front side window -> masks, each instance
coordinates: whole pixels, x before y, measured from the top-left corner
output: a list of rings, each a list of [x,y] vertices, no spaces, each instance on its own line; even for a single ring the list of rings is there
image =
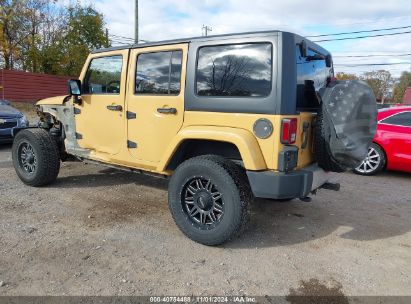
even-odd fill
[[[404,113],[400,113],[387,118],[380,122],[382,123],[394,125],[411,127],[411,112],[402,112]]]
[[[83,85],[83,94],[120,94],[121,86],[121,80],[122,64],[123,60],[121,55],[112,56],[97,58],[93,58],[86,73],[85,79]]]
[[[140,54],[137,59],[136,78],[135,93],[157,95],[178,95],[180,91],[182,60],[182,51],[168,51],[166,52],[160,52]]]
[[[197,95],[201,96],[214,96],[243,97],[264,97],[269,95],[271,91],[272,67],[272,45],[269,43],[259,43],[257,44],[238,44],[201,47],[198,53],[198,60],[196,78]]]

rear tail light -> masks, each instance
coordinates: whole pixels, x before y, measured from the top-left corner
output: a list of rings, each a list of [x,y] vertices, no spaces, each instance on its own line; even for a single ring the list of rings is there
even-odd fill
[[[328,78],[327,76],[327,87],[330,83],[335,82],[339,80],[337,78],[333,76],[329,76]]]
[[[282,144],[295,144],[297,137],[297,122],[298,124],[297,118],[292,118],[288,119],[288,118],[282,120],[281,135],[281,140]]]

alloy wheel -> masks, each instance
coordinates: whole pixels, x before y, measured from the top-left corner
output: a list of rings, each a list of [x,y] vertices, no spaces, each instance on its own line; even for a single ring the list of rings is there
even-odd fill
[[[18,150],[18,158],[19,164],[22,169],[29,174],[33,174],[36,170],[37,166],[37,157],[33,148],[28,142],[22,142],[19,147]]]
[[[183,209],[193,224],[203,229],[211,229],[220,223],[224,214],[224,205],[223,196],[211,180],[201,177],[196,177],[191,179],[183,186],[182,197],[182,203]]]
[[[363,162],[356,168],[357,171],[364,174],[368,174],[373,172],[377,170],[380,165],[381,161],[381,156],[377,150],[372,147],[368,148],[368,152],[367,156]]]

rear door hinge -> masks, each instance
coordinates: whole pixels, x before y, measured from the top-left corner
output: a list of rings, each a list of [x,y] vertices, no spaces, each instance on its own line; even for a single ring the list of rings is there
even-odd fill
[[[136,119],[136,113],[135,113],[128,111],[126,113],[126,117],[128,120],[135,119]]]
[[[127,147],[133,149],[137,148],[137,143],[133,142],[129,140],[127,142]]]
[[[310,134],[310,130],[311,124],[308,122],[304,122],[303,125],[303,142],[301,146],[302,149],[305,149],[307,146],[309,140]]]

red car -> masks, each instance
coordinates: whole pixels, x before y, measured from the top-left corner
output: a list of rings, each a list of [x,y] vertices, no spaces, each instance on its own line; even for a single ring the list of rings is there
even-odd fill
[[[411,106],[402,106],[380,110],[378,114],[378,122],[377,133],[369,149],[367,158],[363,161],[361,165],[354,170],[355,173],[366,175],[373,175],[384,169],[411,172]]]

